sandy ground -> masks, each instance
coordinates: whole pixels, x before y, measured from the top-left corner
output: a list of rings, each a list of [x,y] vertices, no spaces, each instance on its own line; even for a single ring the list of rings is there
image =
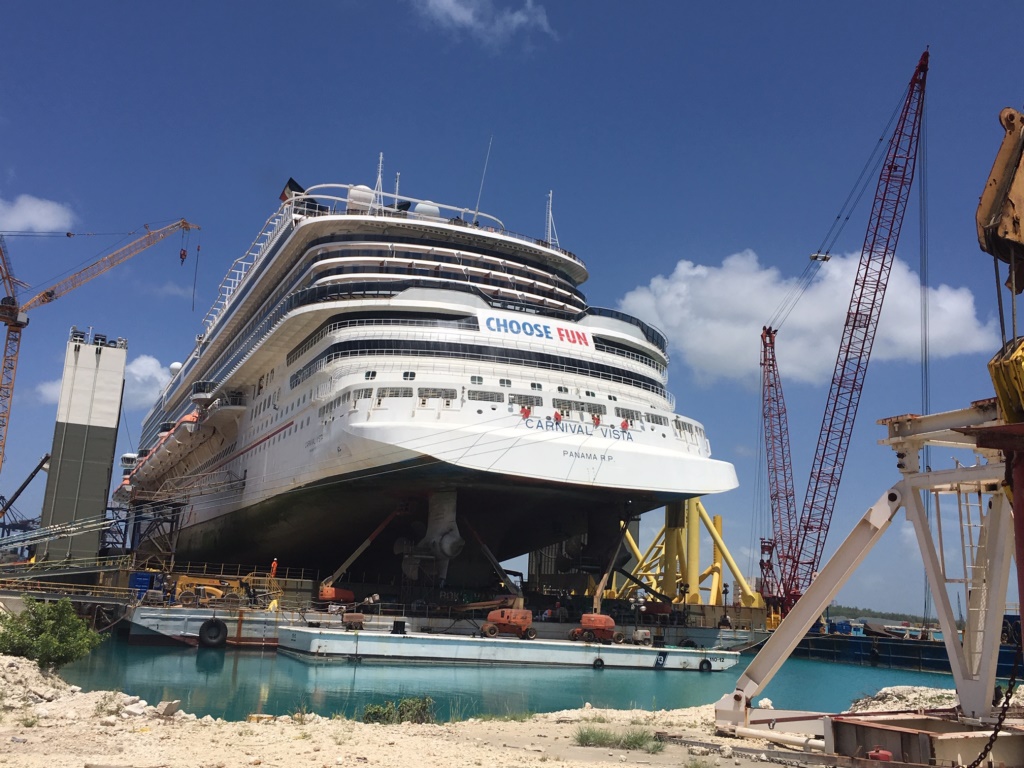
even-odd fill
[[[778,746],[714,736],[712,705],[667,711],[583,709],[535,715],[523,721],[471,719],[463,722],[429,725],[372,725],[309,714],[250,722],[228,722],[195,716],[155,702],[156,707],[119,692],[83,692],[53,675],[43,674],[33,662],[0,655],[0,766],[7,768],[235,768],[242,766],[304,768],[368,765],[393,766],[538,766],[552,761],[568,768],[617,764],[663,766],[736,766],[744,768],[780,758]],[[668,743],[660,753],[577,746],[574,739],[580,727],[594,727],[622,733],[632,730],[662,731],[701,744]],[[927,689],[886,689],[875,709],[942,703]],[[793,752],[790,759],[802,761],[809,756]]]

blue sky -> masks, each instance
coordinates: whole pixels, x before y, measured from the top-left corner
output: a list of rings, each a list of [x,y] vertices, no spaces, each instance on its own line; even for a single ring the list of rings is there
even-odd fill
[[[898,103],[923,49],[931,45],[926,124],[927,237],[930,255],[932,411],[954,409],[992,394],[984,363],[998,345],[992,267],[975,242],[974,211],[1001,136],[997,113],[1024,100],[1020,74],[1002,58],[1020,43],[1009,22],[1019,9],[1008,1],[967,4],[885,3],[623,3],[539,0],[328,3],[14,4],[5,8],[0,47],[0,230],[49,230],[102,233],[72,238],[7,237],[15,275],[38,291],[133,238],[144,222],[155,226],[183,217],[198,224],[185,266],[179,265],[177,235],[32,315],[23,343],[0,493],[11,493],[49,447],[65,342],[71,324],[129,339],[129,386],[118,454],[134,448],[142,418],[170,363],[186,356],[224,273],[257,234],[286,180],[374,184],[378,152],[384,152],[386,185],[400,172],[403,193],[474,208],[489,141],[494,138],[479,206],[515,231],[542,236],[547,191],[551,190],[560,244],[582,256],[592,271],[584,290],[592,304],[628,309],[655,322],[671,336],[671,383],[680,411],[704,421],[717,457],[736,462],[742,488],[705,503],[725,519],[726,537],[741,563],[766,529],[756,463],[759,425],[758,334],[820,243]],[[914,189],[833,523],[829,551],[898,475],[875,419],[921,410],[919,298],[920,203]],[[814,285],[779,335],[778,348],[790,415],[798,501],[803,493],[870,201],[855,212]],[[840,596],[841,602],[910,611],[924,605],[923,572],[902,517]],[[24,515],[39,510],[44,483],[39,479],[17,505]]]

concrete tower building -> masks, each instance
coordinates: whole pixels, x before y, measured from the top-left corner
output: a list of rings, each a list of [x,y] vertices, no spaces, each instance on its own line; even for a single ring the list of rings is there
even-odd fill
[[[73,326],[68,343],[41,520],[43,526],[75,522],[103,515],[107,507],[122,399],[128,342],[122,338],[108,340],[107,336],[80,331]],[[44,553],[51,559],[94,557],[99,547],[100,535],[98,530],[47,544]]]

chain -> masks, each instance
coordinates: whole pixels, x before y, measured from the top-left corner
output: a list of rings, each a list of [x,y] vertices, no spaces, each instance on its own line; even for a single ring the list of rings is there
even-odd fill
[[[989,754],[997,739],[1007,714],[1014,689],[1019,666],[1022,660],[1022,640],[1020,630],[1011,626],[1010,631],[1016,646],[1013,666],[996,724],[986,744],[977,758],[969,764],[966,768],[978,768],[984,761]],[[958,764],[957,768],[965,768],[964,766]]]

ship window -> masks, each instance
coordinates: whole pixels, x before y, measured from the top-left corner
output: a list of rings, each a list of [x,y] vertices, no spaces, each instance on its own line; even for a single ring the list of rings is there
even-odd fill
[[[565,413],[572,411],[578,411],[595,415],[604,415],[606,412],[606,405],[577,401],[561,399],[552,399],[552,404],[554,408]]]
[[[409,398],[413,397],[413,391],[411,387],[379,387],[377,391],[378,400],[382,398]]]
[[[483,382],[483,378],[480,376],[471,376],[471,384],[477,385],[481,385]]]
[[[531,388],[532,390],[536,390],[538,391],[543,389],[543,387],[541,383],[535,382],[531,382]]]
[[[568,393],[569,391],[567,387],[563,386],[558,386],[556,390],[560,393]]]
[[[650,413],[644,413],[644,420],[650,423],[663,426],[667,426],[669,422],[668,418],[664,416]]]
[[[615,407],[615,416],[626,419],[630,421],[637,421],[641,420],[642,416],[641,412],[635,410],[619,407]]]
[[[410,381],[415,380],[416,376],[416,372],[412,371],[404,371],[403,374],[403,380]]]
[[[377,375],[377,371],[366,371],[364,374],[364,380],[371,380],[375,379]]]
[[[502,387],[510,387],[513,385],[512,384],[511,380],[507,379],[499,379],[499,385]]]
[[[352,399],[356,401],[360,399],[363,399],[372,397],[373,392],[372,388],[353,389],[352,395]]]
[[[466,394],[468,400],[473,401],[498,402],[504,402],[504,393],[483,391],[479,390],[468,390]]]
[[[531,395],[509,393],[509,404],[518,405],[529,407],[538,407],[543,405],[543,398],[539,396]]]
[[[590,397],[594,397],[596,396],[594,392],[592,391],[585,391],[584,395]]]
[[[617,396],[613,395],[608,395],[608,399],[611,401],[617,401]]]
[[[420,387],[418,390],[418,396],[422,399],[437,398],[449,400],[454,400],[457,396],[456,390],[452,388],[432,388]]]

